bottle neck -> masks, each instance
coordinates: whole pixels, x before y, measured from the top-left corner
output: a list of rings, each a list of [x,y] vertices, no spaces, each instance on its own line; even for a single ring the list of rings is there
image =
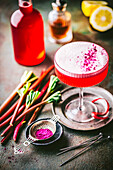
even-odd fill
[[[66,8],[57,7],[53,7],[53,11],[54,10],[58,12],[65,12],[66,10]]]
[[[24,14],[30,14],[33,10],[33,8],[31,0],[27,1],[23,0],[25,1],[22,0],[19,0],[19,7],[20,11]]]
[[[68,5],[64,2],[59,1],[61,0],[56,0],[56,4],[54,1],[52,4],[53,10],[60,11],[66,11],[66,6]]]

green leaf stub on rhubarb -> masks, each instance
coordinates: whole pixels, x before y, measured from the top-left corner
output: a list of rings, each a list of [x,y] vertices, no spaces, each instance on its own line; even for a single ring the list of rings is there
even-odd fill
[[[35,93],[32,89],[27,96],[26,99],[26,108],[29,108],[37,98],[39,96],[40,92],[39,91],[35,91]]]

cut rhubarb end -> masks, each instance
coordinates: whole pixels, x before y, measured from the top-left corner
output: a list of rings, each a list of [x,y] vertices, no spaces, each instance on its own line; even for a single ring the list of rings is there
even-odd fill
[[[96,102],[99,103],[101,99],[102,101],[103,99],[103,101],[105,104],[105,111],[103,112],[93,112],[93,114],[101,116],[103,116],[107,114],[109,110],[109,104],[107,100],[103,98],[96,98],[98,99],[94,99],[92,102],[92,103],[96,103]],[[98,101],[99,102],[97,102],[97,101]]]
[[[104,120],[110,118],[107,116],[97,116],[97,113],[96,112],[92,112],[92,117],[96,118],[94,119]]]

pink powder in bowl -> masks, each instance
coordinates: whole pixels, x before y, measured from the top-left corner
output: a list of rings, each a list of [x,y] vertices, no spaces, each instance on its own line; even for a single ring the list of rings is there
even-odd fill
[[[36,138],[42,140],[42,139],[46,139],[50,138],[53,134],[51,130],[47,128],[48,129],[39,129],[37,130],[35,136],[36,134]]]

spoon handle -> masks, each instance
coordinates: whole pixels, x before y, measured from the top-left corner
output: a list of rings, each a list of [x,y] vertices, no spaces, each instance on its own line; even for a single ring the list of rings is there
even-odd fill
[[[55,122],[56,123],[60,118],[60,116],[56,115],[54,115],[50,120]]]
[[[30,137],[28,137],[26,141],[24,141],[23,145],[26,146],[27,146],[34,142],[35,140]]]

